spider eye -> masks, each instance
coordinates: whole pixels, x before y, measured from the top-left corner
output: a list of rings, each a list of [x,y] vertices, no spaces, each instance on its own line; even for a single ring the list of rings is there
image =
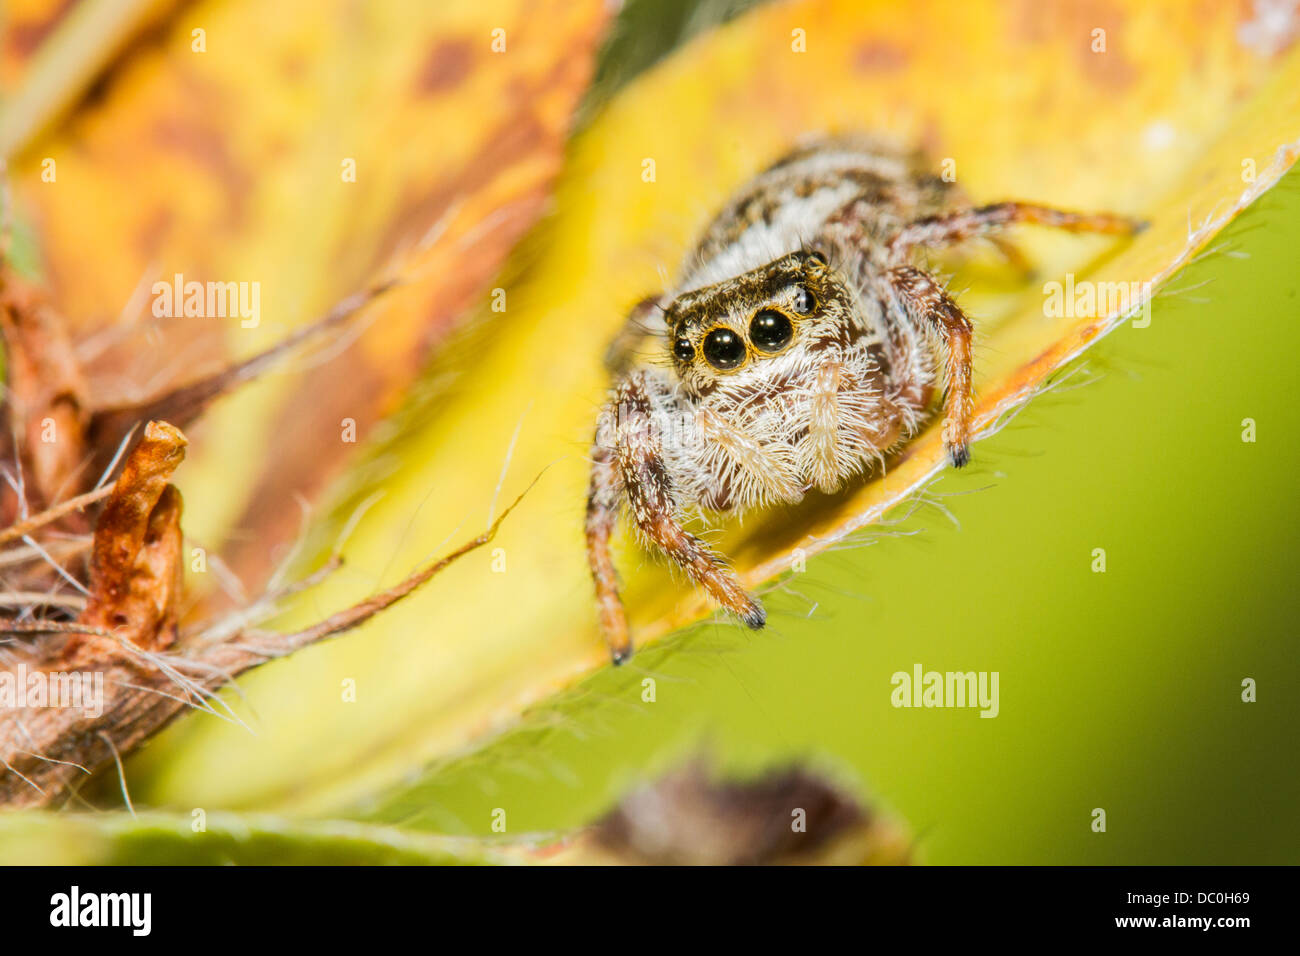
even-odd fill
[[[709,364],[720,370],[729,370],[737,368],[744,363],[746,356],[745,344],[739,335],[727,328],[716,328],[705,336],[702,345],[703,354]]]
[[[801,315],[807,315],[813,312],[817,306],[817,302],[816,298],[806,287],[798,286],[795,290],[793,305],[794,311]]]
[[[673,347],[673,353],[676,358],[683,362],[688,362],[693,359],[695,352],[693,345],[687,337],[679,337],[675,339]]]
[[[828,261],[826,255],[819,250],[814,249],[807,252],[807,261],[815,267],[824,267],[828,265]]]
[[[767,352],[775,352],[787,345],[793,337],[793,326],[789,318],[782,313],[771,309],[765,309],[756,314],[750,324],[750,337],[756,347]]]

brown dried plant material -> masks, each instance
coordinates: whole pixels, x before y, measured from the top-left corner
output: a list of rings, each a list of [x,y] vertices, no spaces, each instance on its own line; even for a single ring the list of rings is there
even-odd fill
[[[111,487],[101,487],[52,506],[37,514],[0,529],[0,545],[6,545],[62,518],[84,509],[105,497],[111,492]]]
[[[43,515],[23,519],[0,531],[0,544],[26,533],[24,526],[44,524],[81,507],[67,498],[97,495],[89,483],[103,473],[120,453],[122,444],[149,420],[165,420],[183,428],[197,420],[216,400],[248,384],[310,344],[339,331],[375,301],[404,282],[402,277],[385,278],[341,300],[325,315],[264,350],[230,366],[133,403],[100,407],[88,387],[68,332],[66,319],[52,308],[33,284],[22,279],[0,259],[0,328],[9,361],[5,411],[9,427],[0,434],[0,460],[13,463],[19,474],[25,477],[22,501],[13,486],[0,487],[0,516],[13,523],[16,515],[45,508]]]
[[[78,486],[85,455],[84,433],[89,420],[87,386],[63,321],[33,284],[24,282],[0,262],[0,332],[4,339],[6,359],[5,408],[9,426],[0,436],[0,452],[6,462],[16,459],[26,479],[26,505],[38,511],[69,493],[85,490]],[[0,519],[9,525],[23,512],[14,490],[6,484],[0,492]]]
[[[97,520],[92,551],[90,599],[77,622],[99,631],[117,629],[113,638],[74,634],[63,650],[63,662],[72,669],[93,665],[120,648],[119,639],[142,651],[163,651],[176,640],[182,581],[181,495],[168,481],[183,458],[187,439],[174,425],[156,421],[149,424],[126,464]]]
[[[50,306],[32,284],[19,278],[0,255],[0,333],[4,337],[10,372],[0,436],[0,460],[13,479],[0,486],[0,516],[11,523],[0,530],[0,546],[38,531],[88,535],[91,526],[84,510],[110,492],[109,488],[91,485],[98,475],[101,486],[140,429],[153,420],[172,422],[172,429],[192,424],[220,397],[231,394],[312,343],[338,333],[374,301],[404,282],[401,277],[385,278],[337,303],[327,314],[266,349],[223,370],[126,406],[96,407],[70,343],[65,319]],[[60,577],[76,579],[76,569],[59,570],[50,551],[67,552],[67,541],[47,536],[42,543],[27,539],[33,560],[6,578],[7,590],[0,603],[7,607],[52,605],[58,596],[47,594],[20,603],[17,594],[36,594]]]
[[[75,670],[101,680],[102,696],[95,708],[27,706],[0,712],[0,806],[41,807],[63,800],[79,779],[116,762],[185,711],[194,707],[214,713],[226,706],[215,699],[215,692],[245,671],[326,638],[349,631],[409,595],[459,558],[491,542],[522,494],[482,534],[413,573],[399,583],[298,632],[276,633],[238,625],[212,637],[178,641],[177,627],[182,568],[181,499],[167,480],[183,458],[186,441],[180,431],[165,422],[151,422],[128,460],[98,520],[93,547],[90,598],[74,625],[40,621],[9,625],[12,632],[71,634],[63,645],[31,644],[6,664],[15,679],[39,670],[56,680]],[[284,592],[291,593],[320,582],[342,562],[336,556],[315,575]]]

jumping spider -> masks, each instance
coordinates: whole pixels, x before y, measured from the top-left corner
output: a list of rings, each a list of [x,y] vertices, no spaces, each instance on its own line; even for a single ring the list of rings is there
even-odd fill
[[[916,431],[926,414],[941,357],[944,365],[943,438],[954,466],[968,462],[972,412],[971,323],[937,280],[914,262],[919,251],[988,236],[1010,257],[1016,251],[993,234],[1011,223],[1037,223],[1071,231],[1129,235],[1140,227],[1134,220],[1110,214],[1083,215],[1015,201],[973,208],[950,183],[926,172],[922,158],[858,136],[821,140],[786,156],[745,186],[715,218],[688,259],[676,288],[636,306],[606,359],[617,379],[597,430],[586,518],[587,551],[596,587],[600,621],[616,664],[630,656],[631,644],[609,543],[623,503],[645,544],[666,554],[718,603],[753,629],[765,625],[763,605],[745,591],[720,556],[682,526],[687,508],[722,514],[798,500],[811,488],[834,492]]]

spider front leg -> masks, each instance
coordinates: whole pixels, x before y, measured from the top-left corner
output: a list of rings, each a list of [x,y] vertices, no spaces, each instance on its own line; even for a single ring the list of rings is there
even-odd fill
[[[911,251],[918,247],[940,247],[987,235],[1013,223],[1029,223],[1059,228],[1069,232],[1120,235],[1132,235],[1142,230],[1146,224],[1130,218],[1108,213],[1088,214],[1065,211],[1023,202],[1003,202],[919,219],[902,228],[890,243],[891,255],[900,264],[908,261]]]
[[[843,369],[842,362],[834,358],[826,358],[818,365],[810,394],[808,432],[805,442],[806,449],[805,468],[812,481],[823,492],[832,493],[838,490],[842,477],[837,459],[837,451],[842,423],[840,404],[840,392]]]
[[[955,467],[968,463],[973,403],[971,389],[971,324],[961,310],[928,273],[907,264],[914,249],[921,247],[941,247],[977,237],[990,237],[999,242],[996,231],[1013,223],[1032,223],[1079,233],[1133,235],[1146,227],[1144,222],[1109,213],[1088,214],[1065,211],[1024,202],[1005,202],[921,218],[902,228],[890,243],[889,256],[896,265],[888,274],[888,281],[909,318],[943,338],[946,346],[946,394],[943,436]],[[999,248],[1009,248],[1003,241]]]
[[[938,335],[946,345],[945,381],[946,393],[944,408],[943,438],[955,468],[968,463],[973,410],[971,341],[972,326],[969,320],[933,277],[921,269],[910,266],[901,266],[888,271],[887,281],[908,318],[922,328]]]
[[[587,504],[585,527],[588,559],[595,585],[600,626],[608,644],[613,662],[617,665],[630,656],[632,649],[625,612],[618,591],[617,573],[613,563],[610,542],[617,523],[621,490],[614,465],[612,450],[596,445]]]
[[[616,665],[630,657],[632,646],[610,552],[610,539],[617,520],[620,499],[625,497],[632,520],[648,544],[658,549],[681,568],[719,604],[754,629],[764,626],[765,612],[714,552],[682,526],[672,494],[671,480],[663,455],[659,425],[652,415],[654,405],[642,374],[625,380],[605,416],[619,415],[612,446],[602,446],[598,439],[591,480],[586,523],[589,562],[596,586],[601,625]]]

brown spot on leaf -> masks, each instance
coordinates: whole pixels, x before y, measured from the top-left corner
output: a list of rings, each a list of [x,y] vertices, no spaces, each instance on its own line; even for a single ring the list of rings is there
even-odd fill
[[[52,9],[43,12],[40,17],[32,19],[16,19],[8,25],[8,36],[6,44],[9,54],[20,60],[24,60],[30,57],[48,36],[64,19],[74,5],[75,0],[61,0]]]
[[[209,173],[223,186],[228,203],[227,227],[234,230],[243,222],[246,216],[248,198],[255,194],[254,177],[236,161],[227,143],[217,130],[200,121],[166,116],[159,119],[153,126],[152,137],[155,145],[185,158]]]
[[[869,40],[858,47],[854,54],[853,65],[856,70],[863,73],[882,73],[895,72],[905,68],[908,62],[908,54],[904,49],[886,42],[875,40]]]
[[[469,75],[474,59],[473,45],[466,39],[455,39],[442,42],[428,56],[418,77],[417,89],[422,93],[439,93],[459,85]]]
[[[1117,92],[1127,89],[1138,79],[1138,68],[1123,54],[1126,48],[1125,21],[1122,9],[1105,0],[1084,0],[1071,4],[1046,4],[1033,0],[1018,0],[1009,11],[1015,40],[1020,44],[1031,47],[1048,41],[1064,43],[1080,73],[1093,84]],[[1093,32],[1104,31],[1105,51],[1093,49],[1100,39]]]

